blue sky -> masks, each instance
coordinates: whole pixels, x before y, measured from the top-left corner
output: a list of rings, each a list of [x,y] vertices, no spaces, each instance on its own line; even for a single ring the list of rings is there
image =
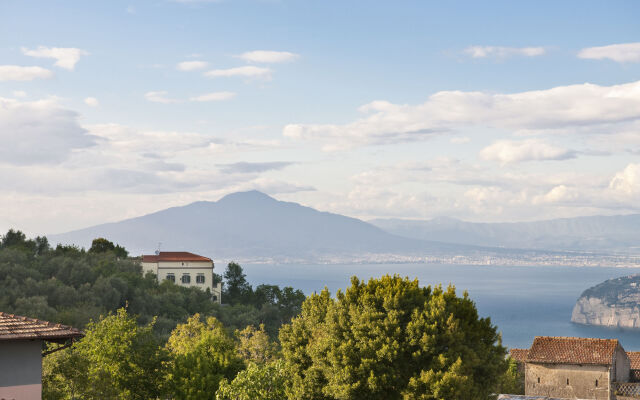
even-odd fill
[[[432,2],[233,1],[24,1],[0,0],[0,136],[6,145],[0,152],[0,201],[7,206],[0,210],[0,229],[15,227],[31,233],[52,233],[133,216],[198,200],[215,200],[233,191],[259,189],[282,199],[366,219],[380,217],[421,218],[447,216],[476,221],[508,221],[638,212],[640,193],[640,3],[634,1]]]

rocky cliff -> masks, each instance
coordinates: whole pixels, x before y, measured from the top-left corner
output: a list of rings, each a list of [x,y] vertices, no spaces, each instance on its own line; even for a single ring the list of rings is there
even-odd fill
[[[577,323],[591,325],[628,328],[640,328],[640,275],[633,275],[624,277],[612,279],[585,290],[574,306],[571,321]]]

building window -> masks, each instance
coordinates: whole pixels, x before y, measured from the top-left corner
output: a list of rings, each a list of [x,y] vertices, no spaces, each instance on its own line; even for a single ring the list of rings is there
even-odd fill
[[[200,284],[204,284],[205,282],[205,278],[204,274],[200,274],[200,272],[196,277],[196,283]]]
[[[166,275],[166,280],[168,280],[175,283],[175,275],[171,273],[170,273]]]
[[[598,381],[596,378],[595,383],[595,387],[598,387]]]
[[[566,379],[566,384],[569,385],[569,378]]]
[[[540,377],[537,378],[537,383],[540,383]]]
[[[188,274],[183,274],[181,280],[183,284],[186,284],[190,283],[190,275]]]

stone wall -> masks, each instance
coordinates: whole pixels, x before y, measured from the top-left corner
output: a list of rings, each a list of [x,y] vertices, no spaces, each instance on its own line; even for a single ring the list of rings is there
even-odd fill
[[[610,399],[610,374],[608,366],[548,364],[541,364],[527,363],[525,367],[525,396],[541,396],[567,398],[606,400]]]
[[[619,344],[616,350],[614,368],[615,366],[615,381],[620,383],[623,382],[630,382],[630,361],[622,347]]]

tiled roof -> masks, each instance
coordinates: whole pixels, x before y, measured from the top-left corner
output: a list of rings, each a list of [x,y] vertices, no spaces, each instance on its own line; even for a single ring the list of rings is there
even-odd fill
[[[205,261],[209,262],[213,261],[209,258],[201,256],[188,252],[161,252],[156,255],[143,255],[143,262],[148,262],[171,261]]]
[[[627,355],[630,361],[630,368],[633,369],[640,370],[640,352],[627,352]]]
[[[522,349],[512,348],[514,349],[510,349],[510,357],[515,360],[519,362],[523,362],[526,360],[529,350],[530,349]]]
[[[37,339],[48,340],[54,340],[76,338],[84,336],[84,332],[72,327],[31,318],[0,312],[0,341],[9,340]]]
[[[531,396],[519,395],[505,394],[501,394],[498,396],[498,400],[565,400],[567,399],[553,398],[542,396]]]
[[[567,399],[553,398],[542,396],[531,396],[519,395],[505,394],[501,394],[498,396],[498,400],[565,400]]]
[[[535,337],[534,341],[528,353],[526,360],[528,362],[534,362],[560,364],[582,364],[611,365],[616,348],[619,344],[618,340],[612,339],[578,338],[572,337]]]

